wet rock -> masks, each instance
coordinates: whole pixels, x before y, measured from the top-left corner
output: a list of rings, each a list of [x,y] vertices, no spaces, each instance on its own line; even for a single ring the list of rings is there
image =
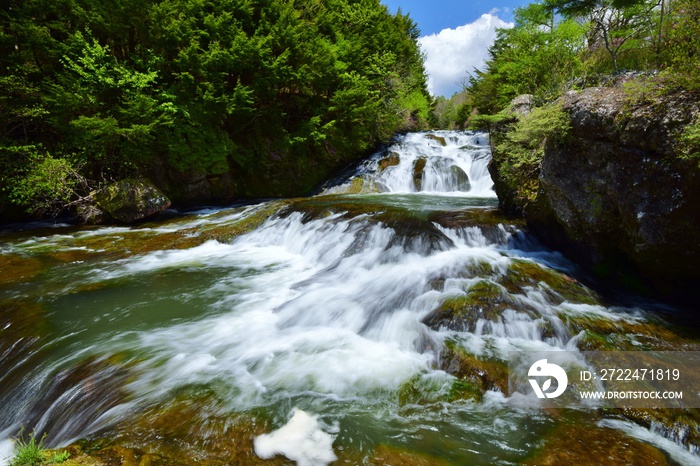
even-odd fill
[[[164,210],[170,206],[170,201],[153,183],[146,179],[127,179],[108,185],[93,195],[97,207],[106,212],[113,218],[120,222],[131,223],[148,217]]]
[[[361,177],[357,177],[351,180],[350,185],[345,185],[341,187],[333,189],[334,193],[339,194],[360,194],[377,193],[382,191],[373,180]]]
[[[391,166],[395,166],[400,163],[400,159],[399,154],[395,152],[391,152],[388,156],[381,159],[378,163],[378,167],[380,172]]]
[[[515,259],[511,262],[506,273],[499,278],[498,282],[506,288],[510,293],[519,294],[527,294],[529,289],[536,289],[542,292],[552,304],[560,304],[565,301],[574,303],[593,304],[599,303],[599,297],[592,291],[574,279],[560,272],[545,267],[533,262]]]
[[[540,450],[532,459],[524,461],[523,464],[535,466],[555,466],[569,464],[597,466],[601,464],[615,465],[663,466],[668,464],[666,458],[662,452],[654,447],[627,436],[618,430],[589,424],[565,424],[556,427],[546,438]]]
[[[425,138],[433,140],[439,143],[440,145],[445,146],[447,145],[445,138],[440,136],[437,136],[433,134],[427,134]]]
[[[193,387],[184,391],[171,400],[138,412],[130,418],[93,438],[79,442],[79,446],[86,455],[94,458],[135,459],[137,465],[144,466],[166,464],[198,464],[210,466],[226,464],[249,465],[288,465],[288,460],[279,456],[269,460],[262,460],[255,455],[253,442],[255,437],[272,430],[271,421],[251,414],[228,414],[219,400],[207,390]],[[125,466],[131,463],[119,463]]]
[[[577,342],[578,348],[583,351],[700,351],[700,343],[687,338],[659,323],[632,317],[614,320],[610,318],[591,314],[577,313],[571,314],[564,311],[559,314],[571,335],[582,333]]]
[[[423,174],[427,162],[427,158],[423,156],[417,158],[414,162],[413,167],[413,180],[415,191],[421,191]]]
[[[483,280],[478,282],[470,287],[466,295],[447,299],[437,308],[431,312],[423,319],[423,323],[435,330],[442,328],[457,331],[475,332],[478,322],[482,319],[493,321],[499,321],[503,312],[508,309],[515,309],[531,313],[532,311],[524,306],[517,303],[507,295],[501,287],[495,283]]]
[[[450,171],[452,174],[458,191],[466,192],[471,190],[471,186],[468,175],[459,167],[455,165],[450,166]]]
[[[486,391],[491,390],[507,393],[508,385],[508,367],[503,361],[486,359],[481,359],[469,353],[454,341],[447,341],[440,357],[439,368],[454,376],[467,385],[463,391],[464,395],[480,394],[475,398],[479,399]]]

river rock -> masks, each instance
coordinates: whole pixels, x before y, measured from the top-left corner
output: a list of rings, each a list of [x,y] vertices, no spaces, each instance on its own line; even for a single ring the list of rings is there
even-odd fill
[[[399,154],[395,152],[391,152],[389,155],[381,159],[378,163],[379,171],[383,171],[387,168],[391,166],[395,166],[400,163],[400,159]]]
[[[450,166],[450,170],[456,183],[457,190],[465,192],[471,190],[471,186],[468,175],[459,167],[455,165]]]
[[[427,134],[425,138],[433,140],[439,143],[440,145],[445,146],[447,145],[444,137],[433,135],[435,134]]]
[[[569,92],[560,99],[563,109],[570,115],[571,135],[561,142],[547,144],[536,181],[539,185],[534,200],[515,200],[499,173],[504,154],[494,151],[494,159],[490,168],[502,207],[512,212],[521,212],[532,230],[551,246],[561,250],[588,269],[607,279],[630,285],[639,293],[652,289],[654,294],[677,300],[693,302],[700,271],[700,174],[699,163],[678,156],[678,134],[700,114],[700,101],[688,93],[680,92],[649,97],[641,101],[632,101],[625,89],[618,87],[594,88]]]
[[[126,179],[108,185],[93,195],[96,206],[107,213],[118,222],[131,223],[148,217],[166,209],[171,205],[170,201],[149,179]]]
[[[427,157],[421,156],[414,161],[413,168],[413,180],[414,186],[416,191],[420,191],[422,187],[422,179],[424,170],[427,162]]]

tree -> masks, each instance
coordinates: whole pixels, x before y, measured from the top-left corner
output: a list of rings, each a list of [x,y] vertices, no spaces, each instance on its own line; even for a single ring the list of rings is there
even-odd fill
[[[511,29],[499,29],[494,43],[489,49],[489,59],[484,70],[475,71],[470,78],[468,89],[475,105],[481,113],[495,113],[506,107],[513,98],[520,94],[533,94],[538,101],[545,102],[557,97],[580,71],[582,66],[580,56],[585,44],[585,28],[573,20],[557,20],[553,13],[539,4],[533,4],[515,10],[515,27]]]

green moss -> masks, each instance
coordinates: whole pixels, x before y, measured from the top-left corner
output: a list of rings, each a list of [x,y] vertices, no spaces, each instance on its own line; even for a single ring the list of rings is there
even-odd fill
[[[265,417],[252,414],[226,414],[222,401],[209,391],[195,388],[194,392],[183,392],[174,399],[150,407],[102,433],[103,437],[84,440],[73,446],[80,456],[72,455],[77,462],[83,458],[88,462],[96,460],[102,464],[114,464],[126,466],[197,464],[208,466],[217,466],[226,464],[253,465],[263,464],[280,466],[288,462],[281,456],[271,460],[262,460],[254,454],[253,441],[255,437],[272,430],[271,421]]]
[[[579,349],[586,351],[603,351],[607,350],[626,351],[697,351],[700,347],[699,343],[683,336],[660,323],[632,318],[615,320],[602,316],[563,312],[560,316],[571,334],[576,334],[584,332],[578,344]]]
[[[539,190],[539,167],[547,144],[565,140],[571,129],[569,116],[557,103],[533,109],[528,115],[518,115],[517,121],[513,124],[505,127],[505,133],[499,134],[492,141],[495,151],[495,155],[500,176],[507,187],[514,194],[516,203],[522,207],[534,201]]]
[[[437,308],[430,313],[422,322],[434,329],[445,327],[452,330],[473,332],[479,320],[484,319],[494,321],[498,321],[502,313],[508,308],[531,313],[532,309],[528,308],[521,304],[516,302],[509,297],[500,286],[490,281],[482,280],[472,285],[466,295],[448,298]]]
[[[440,368],[454,376],[464,385],[453,386],[454,394],[462,394],[470,398],[475,396],[478,400],[488,389],[506,393],[508,388],[508,368],[505,362],[493,359],[481,359],[469,353],[455,341],[447,341],[440,357]]]
[[[411,405],[426,405],[446,402],[450,403],[459,400],[476,399],[478,400],[482,398],[484,392],[477,385],[467,380],[453,379],[434,379],[429,376],[423,375],[416,375],[403,384],[402,384],[397,393],[398,401],[400,406]]]
[[[499,278],[498,282],[506,288],[510,293],[519,294],[525,294],[528,288],[537,288],[542,291],[549,300],[557,304],[566,301],[574,303],[591,304],[599,304],[599,297],[589,289],[572,278],[562,273],[539,265],[533,262],[516,259],[511,262],[506,273]]]

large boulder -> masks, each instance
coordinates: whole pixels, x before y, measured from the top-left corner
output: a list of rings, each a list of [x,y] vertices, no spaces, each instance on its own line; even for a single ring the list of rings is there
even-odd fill
[[[700,102],[697,97],[683,92],[648,97],[644,100],[632,101],[623,87],[606,87],[567,92],[560,100],[563,110],[570,115],[571,133],[564,141],[547,144],[536,180],[539,186],[535,199],[525,203],[515,200],[502,183],[494,183],[503,207],[522,212],[530,228],[551,245],[562,250],[600,276],[633,286],[638,292],[651,290],[672,299],[691,300],[700,275],[700,168],[697,161],[679,157],[679,136],[687,125],[695,121],[700,113]],[[497,172],[502,155],[495,152],[492,170]]]
[[[167,209],[172,203],[150,180],[142,178],[137,179],[131,178],[112,183],[103,188],[92,195],[96,207],[107,213],[115,220],[125,223],[132,223],[148,217]]]

